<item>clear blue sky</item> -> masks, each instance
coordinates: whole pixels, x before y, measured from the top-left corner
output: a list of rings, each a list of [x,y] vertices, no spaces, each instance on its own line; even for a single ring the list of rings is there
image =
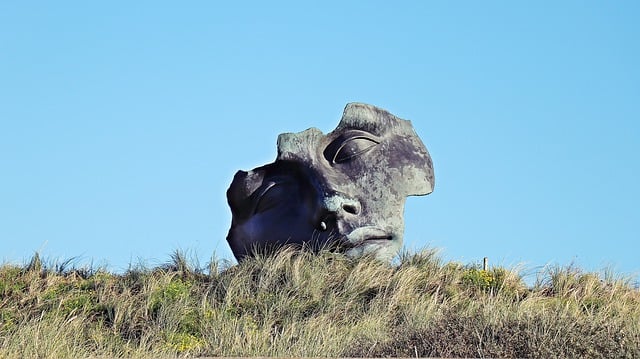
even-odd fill
[[[275,159],[277,134],[317,127],[326,133],[335,127],[347,102],[373,103],[411,121],[432,154],[437,186],[431,196],[410,198],[407,203],[405,244],[409,248],[438,247],[445,258],[470,263],[488,255],[493,264],[523,264],[534,269],[549,263],[574,263],[594,271],[609,266],[622,273],[640,273],[640,188],[640,7],[638,2],[555,1],[541,2],[372,2],[226,2],[115,2],[46,2],[8,1],[0,3],[0,261],[22,263],[38,250],[47,258],[78,258],[124,270],[130,262],[163,263],[176,248],[194,252],[205,263],[214,252],[221,258],[232,258],[225,238],[231,219],[224,194],[236,170],[262,165]]]

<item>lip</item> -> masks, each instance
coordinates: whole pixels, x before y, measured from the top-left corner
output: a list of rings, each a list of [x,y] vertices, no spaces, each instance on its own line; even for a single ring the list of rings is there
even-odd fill
[[[346,236],[347,240],[351,243],[355,245],[364,244],[388,244],[393,240],[393,236],[386,231],[378,227],[370,226],[361,227],[354,230]]]

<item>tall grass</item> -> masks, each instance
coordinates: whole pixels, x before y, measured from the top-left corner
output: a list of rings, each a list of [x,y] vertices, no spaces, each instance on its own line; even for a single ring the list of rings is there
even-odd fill
[[[232,267],[214,259],[205,269],[177,251],[169,264],[154,268],[134,267],[119,275],[95,268],[74,268],[69,262],[45,264],[37,255],[25,266],[4,265],[0,267],[0,358],[134,357],[257,356],[301,357],[376,357],[380,356],[503,357],[640,357],[640,292],[624,279],[583,272],[574,267],[555,267],[543,272],[534,287],[526,287],[518,271],[499,267],[483,270],[476,266],[442,262],[433,250],[402,255],[398,264],[390,265],[368,258],[354,261],[339,254],[324,252],[317,255],[302,251],[286,250],[273,257],[258,257]]]

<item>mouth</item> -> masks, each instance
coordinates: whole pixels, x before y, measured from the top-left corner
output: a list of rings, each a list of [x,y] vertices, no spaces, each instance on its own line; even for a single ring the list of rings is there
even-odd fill
[[[354,230],[345,237],[351,245],[355,247],[362,245],[376,244],[381,245],[386,245],[390,244],[393,240],[393,236],[386,231],[378,227],[369,226],[365,227],[361,227]]]

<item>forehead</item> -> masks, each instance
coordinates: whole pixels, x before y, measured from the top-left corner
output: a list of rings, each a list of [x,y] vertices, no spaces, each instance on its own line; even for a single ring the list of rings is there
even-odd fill
[[[399,132],[403,134],[412,129],[409,121],[403,120],[397,117],[385,110],[370,105],[358,103],[351,103],[346,106],[341,120],[337,127],[332,133],[337,133],[352,129],[365,131],[381,137],[388,133]]]
[[[401,136],[405,142],[411,143],[417,147],[424,147],[414,130],[410,121],[400,119],[387,111],[368,104],[356,103],[350,103],[345,108],[340,122],[335,130],[326,135],[316,128],[311,128],[298,133],[284,133],[279,135],[277,143],[278,154],[277,159],[298,161],[309,163],[314,161],[314,155],[320,147],[327,145],[330,141],[351,130],[365,131],[374,135],[381,139],[396,136]]]

